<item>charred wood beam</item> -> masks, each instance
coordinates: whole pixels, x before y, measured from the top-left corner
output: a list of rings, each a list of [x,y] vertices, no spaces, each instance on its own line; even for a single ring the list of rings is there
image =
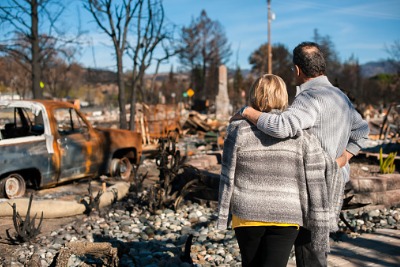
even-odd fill
[[[73,255],[80,256],[80,257],[89,255],[101,261],[103,266],[117,267],[119,263],[118,252],[117,248],[112,247],[111,243],[105,242],[98,243],[86,242],[70,242],[65,245],[60,251],[56,259],[56,267],[61,267],[68,266],[68,262],[69,258]]]
[[[185,243],[185,244],[184,248],[180,257],[180,260],[185,263],[189,263],[192,267],[193,263],[193,261],[190,254],[191,250],[191,248],[193,240],[193,234],[190,234],[187,239]]]
[[[169,135],[168,137],[160,140],[159,152],[156,158],[156,163],[157,167],[160,171],[159,177],[159,181],[150,189],[149,200],[148,200],[150,209],[153,210],[168,207],[172,205],[176,198],[176,194],[171,195],[172,191],[173,184],[179,172],[179,170],[183,168],[185,159],[181,157],[180,152],[177,148],[176,143],[177,136],[173,136]]]

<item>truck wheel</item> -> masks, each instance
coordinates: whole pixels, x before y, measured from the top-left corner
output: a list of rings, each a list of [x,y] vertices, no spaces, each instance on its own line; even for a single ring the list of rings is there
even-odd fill
[[[13,173],[8,176],[0,181],[0,195],[3,195],[2,196],[10,199],[17,198],[24,196],[24,195],[26,191],[26,185],[25,181],[22,176],[16,173]]]
[[[114,177],[114,176],[122,178],[124,180],[129,180],[133,168],[128,158],[125,157],[120,159],[116,158],[112,159],[110,169],[110,175]]]

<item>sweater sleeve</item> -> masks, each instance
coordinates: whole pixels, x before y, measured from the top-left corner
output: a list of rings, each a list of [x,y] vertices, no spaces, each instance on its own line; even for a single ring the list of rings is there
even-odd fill
[[[308,195],[308,214],[303,214],[304,218],[304,227],[311,231],[311,246],[316,250],[329,252],[329,199],[325,177],[325,160],[322,148],[318,140],[313,136],[308,136],[304,145],[304,159],[305,177]]]
[[[352,124],[350,137],[346,150],[355,155],[358,153],[361,148],[365,146],[365,143],[368,139],[369,129],[368,122],[362,119],[361,115],[354,109],[353,111],[352,118],[353,123]]]
[[[335,160],[330,157],[326,152],[324,154],[326,165],[325,177],[327,186],[327,190],[329,198],[329,231],[334,232],[338,230],[338,225],[339,217],[343,203],[343,198],[344,192],[345,182],[342,176],[342,172]]]
[[[298,136],[302,135],[302,130],[312,127],[317,119],[319,111],[319,104],[310,94],[304,93],[300,93],[295,99],[292,105],[286,110],[280,114],[266,113],[262,113],[259,118],[257,124],[257,128],[266,134],[278,138],[284,138]]]
[[[233,193],[234,180],[236,164],[237,151],[238,145],[237,143],[239,126],[234,126],[230,124],[227,130],[227,134],[224,142],[222,158],[222,165],[220,177],[219,190],[218,211],[218,215],[217,228],[224,231],[228,226],[228,219],[229,215],[231,198]]]

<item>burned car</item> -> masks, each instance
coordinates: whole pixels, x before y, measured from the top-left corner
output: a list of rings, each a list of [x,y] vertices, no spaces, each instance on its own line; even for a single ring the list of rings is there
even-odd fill
[[[17,100],[13,101],[0,101],[0,197],[13,198],[21,197],[25,194],[27,185],[31,185],[35,189],[51,187],[71,180],[104,175],[119,176],[124,179],[129,179],[134,164],[139,164],[142,152],[142,138],[140,133],[120,129],[94,128],[91,124],[76,106],[69,102],[46,100]]]

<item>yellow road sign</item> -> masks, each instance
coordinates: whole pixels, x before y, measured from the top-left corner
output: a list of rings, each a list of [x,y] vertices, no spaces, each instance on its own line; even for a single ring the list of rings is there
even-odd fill
[[[190,97],[192,97],[194,94],[195,93],[193,89],[189,88],[187,91],[187,95]]]

